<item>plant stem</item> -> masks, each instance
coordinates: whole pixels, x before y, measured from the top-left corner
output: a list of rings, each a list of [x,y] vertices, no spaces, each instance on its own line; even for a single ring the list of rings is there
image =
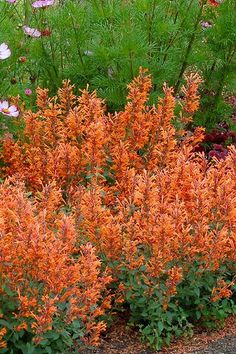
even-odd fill
[[[220,78],[218,87],[216,91],[214,102],[214,105],[218,105],[217,104],[222,93],[224,87],[227,70],[231,63],[234,57],[236,50],[236,46],[233,47],[235,48],[230,48],[230,49],[227,56],[226,54],[226,61],[222,69],[221,77]]]
[[[82,56],[81,49],[79,43],[79,39],[77,31],[74,20],[73,16],[71,14],[71,17],[73,28],[75,35],[76,41],[78,52],[79,57],[82,67],[84,67],[84,62]]]
[[[148,33],[148,41],[149,45],[151,44],[152,36],[152,30],[153,22],[155,14],[156,4],[157,6],[157,0],[152,1],[151,10],[148,17],[149,24]]]
[[[129,51],[129,55],[130,69],[131,76],[132,80],[134,76],[133,68],[133,64],[132,55],[132,51]]]
[[[215,68],[217,60],[216,62],[216,59],[214,60],[209,72],[205,81],[205,86],[208,86],[208,82],[209,83]]]
[[[174,95],[178,91],[182,77],[185,71],[188,64],[188,62],[189,56],[193,46],[196,36],[197,28],[202,15],[203,8],[206,2],[206,0],[205,0],[201,2],[201,3],[198,15],[194,24],[192,35],[191,35],[189,43],[186,50],[184,58],[179,75],[176,83],[174,89]]]
[[[187,16],[194,1],[195,0],[191,0],[186,10],[186,12],[183,18],[183,19],[180,24],[179,27],[175,33],[170,39],[166,49],[165,52],[164,59],[163,57],[163,62],[164,64],[167,58],[168,52],[168,51],[175,41],[179,34],[180,32],[181,34],[181,29],[182,29],[188,16]]]

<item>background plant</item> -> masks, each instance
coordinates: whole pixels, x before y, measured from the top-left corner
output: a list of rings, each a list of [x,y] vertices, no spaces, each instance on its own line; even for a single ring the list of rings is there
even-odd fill
[[[226,0],[217,7],[207,0],[192,0],[160,1],[153,0],[121,1],[81,1],[77,0],[55,1],[54,5],[46,8],[33,9],[31,0],[19,1],[12,5],[5,1],[1,1],[1,32],[0,41],[8,42],[12,49],[12,56],[10,60],[1,63],[1,71],[3,79],[1,83],[1,96],[21,94],[27,102],[34,103],[36,85],[50,88],[51,93],[55,94],[57,88],[63,79],[68,78],[79,87],[83,88],[89,83],[92,89],[97,88],[101,97],[106,98],[109,109],[113,111],[119,109],[125,104],[126,86],[137,74],[140,65],[149,69],[154,78],[154,85],[150,98],[152,102],[161,92],[161,83],[166,81],[175,88],[175,95],[182,83],[184,73],[194,68],[202,73],[204,81],[204,94],[201,108],[196,121],[198,125],[211,126],[220,120],[230,117],[230,110],[222,98],[228,92],[234,92],[235,82],[235,4],[234,0]],[[38,38],[27,37],[22,29],[23,25],[40,30],[42,35]],[[24,91],[27,87],[33,91],[33,95],[28,98]]]

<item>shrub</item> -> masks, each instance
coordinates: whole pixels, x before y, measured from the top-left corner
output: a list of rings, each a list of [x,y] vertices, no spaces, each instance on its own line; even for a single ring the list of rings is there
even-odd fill
[[[38,89],[37,104],[38,108],[37,112],[26,111],[21,122],[18,118],[18,124],[24,127],[23,131],[15,132],[16,138],[8,133],[3,140],[3,161],[6,165],[5,170],[8,175],[18,174],[19,178],[24,179],[30,189],[39,189],[53,179],[66,193],[72,187],[81,183],[86,185],[96,180],[98,184],[107,182],[107,186],[122,182],[126,174],[126,170],[133,168],[138,171],[145,169],[152,172],[157,166],[161,169],[178,156],[184,145],[190,153],[193,147],[203,139],[203,128],[197,128],[192,136],[187,137],[187,132],[183,129],[185,125],[192,121],[192,116],[199,106],[197,90],[198,86],[201,81],[198,75],[191,74],[187,80],[186,87],[183,87],[183,99],[177,103],[183,106],[178,116],[174,118],[174,109],[176,105],[172,89],[164,85],[164,98],[159,100],[158,106],[146,106],[152,84],[150,76],[145,74],[145,70],[140,69],[140,76],[133,81],[129,88],[128,102],[124,111],[112,115],[106,114],[104,102],[96,96],[96,92],[90,93],[84,89],[80,97],[76,97],[73,92],[73,87],[68,82],[64,82],[63,88],[58,91],[58,96],[49,98],[47,89]],[[176,130],[172,124],[174,119],[177,126]]]
[[[230,298],[235,288],[233,274],[235,274],[235,265],[231,272],[225,267],[221,267],[216,271],[212,271],[201,269],[201,262],[193,262],[187,271],[183,275],[178,267],[174,267],[165,274],[157,279],[148,280],[141,269],[132,271],[128,270],[121,275],[126,288],[126,300],[131,312],[130,324],[134,326],[138,326],[143,339],[151,345],[154,349],[158,350],[164,345],[169,345],[172,339],[182,336],[187,336],[192,335],[194,325],[199,325],[212,328],[217,328],[223,324],[226,317],[230,314],[236,314],[236,306],[234,301]]]
[[[83,245],[76,235],[73,220],[70,216],[66,216],[54,211],[60,201],[60,193],[51,185],[45,187],[36,201],[29,197],[22,185],[11,181],[1,185],[0,190],[1,201],[0,206],[1,230],[0,248],[1,258],[0,272],[1,276],[0,309],[0,318],[1,332],[4,336],[0,342],[2,353],[60,353],[98,342],[99,335],[106,327],[105,323],[99,319],[109,305],[109,297],[105,296],[105,288],[111,279],[105,272],[101,272],[101,262],[95,254],[94,248],[88,243]]]
[[[76,97],[71,86],[67,82],[54,98],[49,98],[47,90],[38,89],[37,112],[26,111],[21,124],[25,126],[16,139],[8,134],[3,142],[4,177],[10,176],[24,182],[30,197],[37,200],[36,205],[39,215],[35,220],[27,222],[26,231],[34,225],[45,228],[46,218],[46,233],[53,260],[55,252],[54,238],[58,239],[63,212],[69,220],[78,245],[91,243],[104,268],[109,267],[113,282],[108,286],[117,304],[123,302],[130,307],[132,323],[140,327],[143,336],[156,349],[173,338],[191,330],[192,326],[200,320],[209,326],[235,310],[231,297],[235,288],[234,282],[235,248],[236,187],[235,168],[236,149],[232,145],[224,160],[210,160],[203,154],[194,153],[194,149],[204,138],[204,129],[198,127],[192,132],[186,130],[199,106],[198,86],[202,80],[195,74],[190,74],[186,79],[186,85],[182,88],[183,96],[179,101],[175,100],[172,89],[164,84],[164,95],[155,106],[148,103],[151,86],[151,77],[141,68],[140,73],[129,86],[128,101],[124,110],[113,114],[106,113],[104,103],[96,94],[83,90],[80,96]],[[93,279],[99,284],[99,290],[104,290],[106,281]],[[46,269],[52,264],[48,253]],[[55,188],[57,192],[50,193],[50,188],[45,185]],[[77,260],[77,253],[73,253],[73,259]],[[58,246],[64,256],[64,248]],[[175,115],[175,104],[179,113]],[[27,220],[24,215],[19,219]],[[58,263],[62,255],[57,256]],[[70,248],[70,241],[65,244]],[[95,303],[101,299],[97,296]]]
[[[11,58],[1,62],[2,78],[0,96],[20,94],[29,105],[35,102],[35,89],[38,85],[49,88],[54,95],[63,78],[67,78],[80,87],[85,87],[89,81],[92,89],[98,89],[99,96],[107,99],[109,110],[120,110],[125,103],[126,86],[137,74],[140,65],[147,67],[154,76],[154,84],[151,96],[152,102],[161,92],[161,86],[164,79],[175,88],[175,95],[182,83],[184,73],[194,70],[200,71],[204,79],[203,103],[197,118],[198,125],[209,126],[214,125],[218,118],[224,119],[230,116],[229,106],[224,104],[221,94],[234,91],[235,83],[234,67],[235,63],[235,31],[234,0],[226,0],[217,7],[209,1],[205,0],[146,1],[81,1],[77,0],[55,1],[52,7],[33,9],[31,0],[23,1],[17,0],[14,5],[2,0],[0,5],[1,25],[0,43],[7,42],[13,52]]]

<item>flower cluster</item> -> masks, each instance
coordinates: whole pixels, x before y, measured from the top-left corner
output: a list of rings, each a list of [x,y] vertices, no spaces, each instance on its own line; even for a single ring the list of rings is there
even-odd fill
[[[210,151],[209,152],[208,156],[212,158],[213,157],[217,158],[218,159],[225,159],[228,153],[228,150],[221,145],[217,144],[213,144],[213,149]]]
[[[107,115],[103,102],[95,93],[82,90],[80,97],[76,97],[70,84],[66,81],[55,97],[50,98],[47,89],[37,89],[37,110],[25,112],[21,120],[24,128],[16,140],[8,134],[4,137],[2,154],[4,166],[2,178],[9,177],[0,187],[0,224],[1,228],[0,249],[2,260],[0,267],[3,285],[8,282],[17,307],[17,328],[30,328],[38,345],[43,342],[44,333],[54,330],[54,325],[63,317],[63,326],[78,318],[86,328],[87,339],[96,344],[100,333],[106,327],[102,321],[96,321],[110,305],[110,296],[102,297],[113,278],[112,297],[129,296],[124,275],[134,273],[146,282],[142,291],[152,294],[164,286],[163,298],[157,298],[162,311],[166,312],[191,266],[196,263],[201,265],[201,272],[217,272],[224,261],[235,263],[236,234],[235,229],[236,207],[236,150],[232,145],[224,159],[209,160],[204,154],[196,154],[192,151],[204,138],[204,130],[198,127],[192,132],[185,130],[199,106],[198,87],[202,81],[198,74],[190,74],[182,91],[180,112],[174,117],[176,103],[172,88],[164,85],[164,95],[153,107],[147,104],[152,84],[150,75],[141,68],[139,75],[128,87],[128,101],[123,111]],[[231,295],[222,283],[212,292],[212,302],[220,294],[221,298]],[[4,331],[0,335],[1,345],[5,345]],[[30,192],[30,199],[26,195],[24,184]],[[220,146],[214,145],[215,150],[222,154]],[[12,310],[4,314],[8,321]],[[176,128],[172,125],[173,117],[177,121]]]
[[[236,143],[236,134],[234,131],[230,130],[229,125],[224,121],[223,121],[219,123],[215,126],[217,127],[206,133],[202,142],[193,150],[196,152],[203,152],[210,158],[224,159],[227,155],[229,151],[228,146]]]
[[[109,274],[101,269],[101,262],[95,254],[95,248],[89,243],[84,244],[77,238],[74,221],[70,216],[66,216],[55,212],[61,201],[60,191],[52,184],[47,186],[32,203],[28,198],[24,186],[16,181],[12,180],[0,185],[0,211],[1,229],[0,248],[1,258],[0,271],[1,275],[0,280],[0,302],[9,298],[9,291],[11,295],[10,311],[7,305],[1,307],[1,320],[8,324],[8,329],[0,328],[0,348],[6,347],[6,342],[3,338],[6,334],[11,337],[12,332],[27,331],[29,336],[34,336],[34,343],[39,345],[44,335],[51,331],[58,333],[67,328],[74,321],[80,322],[80,327],[83,331],[82,341],[88,344],[97,344],[100,334],[106,327],[104,322],[98,319],[110,305],[110,298],[106,291],[106,287],[111,281]],[[76,344],[79,336],[72,341],[72,345]]]

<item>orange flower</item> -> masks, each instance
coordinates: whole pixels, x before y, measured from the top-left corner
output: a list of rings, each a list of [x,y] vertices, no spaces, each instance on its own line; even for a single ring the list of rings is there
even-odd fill
[[[0,329],[0,348],[2,349],[7,348],[7,344],[6,342],[3,338],[6,334],[7,333],[7,329],[4,327]]]

